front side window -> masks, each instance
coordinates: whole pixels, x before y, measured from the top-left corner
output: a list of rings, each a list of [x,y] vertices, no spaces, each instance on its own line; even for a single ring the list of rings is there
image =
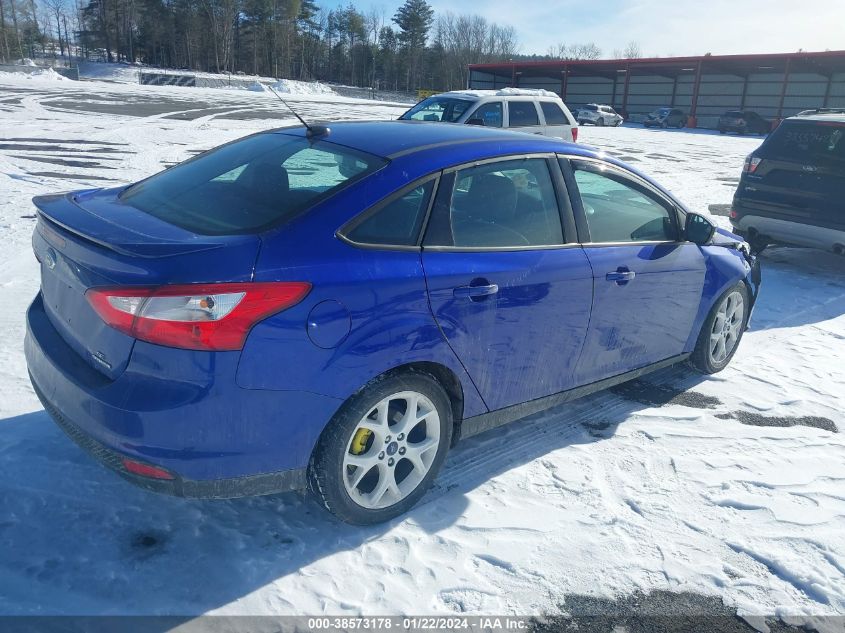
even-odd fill
[[[346,233],[346,237],[352,241],[363,244],[406,246],[413,246],[417,244],[418,235],[423,221],[434,184],[434,179],[419,185],[377,208]]]
[[[265,227],[283,222],[354,181],[382,167],[386,160],[325,141],[311,141],[302,137],[276,133],[266,133],[252,136],[221,147],[158,174],[126,189],[120,196],[121,202],[162,220],[195,233],[215,235],[258,231]]]
[[[454,189],[448,208],[438,209],[439,213],[433,218],[425,245],[465,247],[490,247],[495,248],[557,245],[563,243],[560,215],[553,185],[547,162],[542,158],[529,158],[495,162],[467,168],[456,172]]]
[[[502,127],[503,123],[503,105],[501,101],[485,103],[479,107],[469,116],[468,122],[476,119],[481,120],[485,127]]]
[[[511,101],[508,106],[509,110],[509,126],[513,127],[539,126],[539,120],[536,108],[533,101]]]
[[[560,106],[553,102],[541,102],[541,105],[546,123],[548,125],[569,125],[569,122],[565,114]]]
[[[590,233],[590,242],[615,242],[676,241],[678,234],[674,213],[669,206],[642,187],[614,169],[607,169],[594,163],[573,161],[574,173]]]
[[[413,120],[430,121],[449,122],[453,123],[458,121],[469,108],[473,105],[474,101],[467,99],[436,97],[429,97],[416,105],[399,118],[403,120]]]

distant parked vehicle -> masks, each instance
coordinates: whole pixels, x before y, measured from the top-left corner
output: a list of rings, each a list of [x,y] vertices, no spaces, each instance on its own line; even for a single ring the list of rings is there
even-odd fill
[[[737,234],[744,235],[757,252],[773,243],[803,246],[829,250],[845,256],[845,111],[820,111],[785,119],[746,160],[730,213],[730,220]]]
[[[625,119],[615,111],[611,106],[595,104],[588,104],[581,107],[577,112],[577,120],[580,125],[588,123],[598,126],[619,126]]]
[[[577,122],[563,101],[554,93],[543,90],[508,88],[500,90],[469,90],[455,91],[434,95],[420,102],[401,116],[400,120],[412,120],[467,124],[524,132],[562,139],[566,141],[577,142],[578,132]]]
[[[671,127],[680,129],[686,126],[688,119],[687,115],[680,109],[668,107],[661,107],[651,112],[643,122],[644,127],[658,127],[667,128]]]
[[[755,112],[749,111],[734,110],[727,112],[720,117],[718,123],[718,129],[721,134],[728,132],[734,132],[741,135],[748,133],[766,135],[771,129],[771,122],[765,119]]]

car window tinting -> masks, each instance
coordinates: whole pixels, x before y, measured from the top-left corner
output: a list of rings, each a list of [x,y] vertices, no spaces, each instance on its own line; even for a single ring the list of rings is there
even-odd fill
[[[539,120],[536,108],[533,101],[510,101],[508,106],[509,110],[509,126],[514,127],[535,126],[539,125]]]
[[[678,233],[670,209],[623,176],[611,170],[604,170],[591,163],[573,162],[574,172],[590,233],[591,242],[675,241]]]
[[[569,122],[560,106],[553,102],[541,102],[541,106],[545,119],[547,125],[568,125]]]
[[[415,120],[449,122],[453,123],[458,121],[465,112],[474,104],[473,100],[456,98],[430,97],[420,102],[400,117],[403,120]]]
[[[457,172],[450,206],[443,209],[448,215],[448,228],[444,231],[428,231],[435,236],[425,244],[433,246],[478,247],[519,247],[563,244],[563,239],[560,216],[550,173],[545,159],[533,158],[503,161],[471,167]]]
[[[434,184],[434,179],[421,184],[400,196],[388,202],[369,215],[346,234],[347,238],[357,243],[402,246],[412,246],[417,244],[418,235],[423,221]]]
[[[122,202],[155,217],[195,233],[213,235],[251,232],[282,222],[350,183],[382,167],[386,160],[323,141],[310,141],[304,138],[271,133],[252,136],[224,146],[162,172],[127,189],[121,196]]]
[[[501,101],[491,102],[482,105],[471,114],[468,120],[479,119],[483,121],[485,127],[502,127],[503,123],[503,105]]]
[[[788,120],[782,123],[770,136],[759,151],[764,157],[792,162],[810,163],[836,163],[840,165],[845,163],[845,124],[832,122]]]

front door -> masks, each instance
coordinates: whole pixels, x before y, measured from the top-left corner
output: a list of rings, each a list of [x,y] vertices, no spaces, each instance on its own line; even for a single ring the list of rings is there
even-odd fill
[[[578,383],[587,383],[627,372],[683,353],[701,300],[706,269],[704,256],[697,245],[682,240],[678,214],[673,204],[632,174],[595,161],[571,160],[577,191],[574,202],[581,224],[578,229],[594,274],[593,312],[577,372]]]
[[[574,242],[574,235],[564,235],[558,199],[565,200],[558,164],[549,157],[529,157],[476,164],[446,175],[442,180],[424,241],[422,256],[431,307],[437,323],[474,382],[491,411],[562,391],[575,385],[575,368],[590,318],[593,278],[585,251]],[[571,214],[568,204],[564,204],[566,214]]]

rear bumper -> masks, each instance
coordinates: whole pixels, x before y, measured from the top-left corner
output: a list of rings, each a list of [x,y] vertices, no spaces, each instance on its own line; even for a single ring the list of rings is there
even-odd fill
[[[30,376],[34,390],[45,409],[60,429],[71,439],[97,461],[130,482],[140,487],[154,492],[176,496],[195,498],[229,498],[269,494],[305,488],[307,483],[306,468],[229,479],[207,480],[195,480],[187,479],[175,474],[173,479],[168,480],[143,477],[127,471],[122,460],[124,456],[97,441],[64,416],[54,405],[47,400],[37,384]]]
[[[771,217],[763,210],[745,208],[735,200],[733,207],[736,216],[730,219],[732,227],[746,235],[755,234],[762,235],[777,243],[829,250],[834,250],[838,247],[845,246],[845,228],[828,227],[811,224],[804,221],[787,219],[780,217]],[[783,209],[777,209],[772,215],[783,215]]]
[[[66,433],[102,463],[130,481],[156,491],[185,496],[206,497],[229,497],[270,493],[304,487],[307,463],[319,434],[341,404],[337,399],[307,392],[241,389],[235,382],[239,352],[212,353],[170,349],[138,342],[125,372],[114,381],[109,381],[85,363],[61,338],[47,317],[40,294],[28,310],[25,350],[31,381],[46,410]],[[176,477],[172,480],[149,479],[127,472],[122,463],[123,457],[164,468]]]

